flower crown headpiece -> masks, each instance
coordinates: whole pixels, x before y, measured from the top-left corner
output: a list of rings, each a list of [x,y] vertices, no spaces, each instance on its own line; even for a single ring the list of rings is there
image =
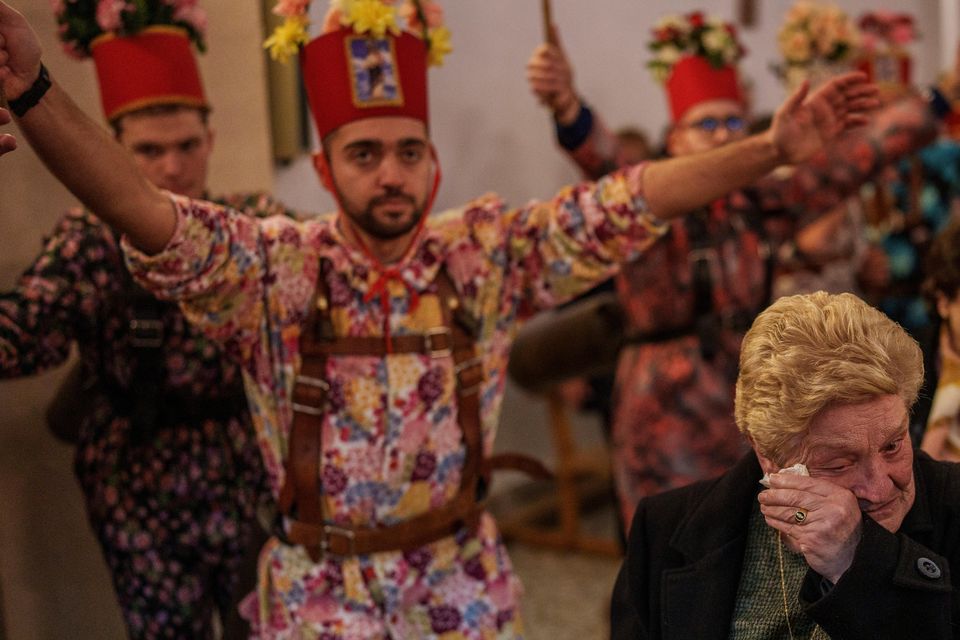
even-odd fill
[[[874,11],[863,14],[860,18],[858,23],[862,37],[862,46],[865,51],[871,53],[886,48],[904,46],[918,39],[913,17],[906,13],[898,13],[886,11]]]
[[[654,58],[647,63],[656,80],[662,83],[666,81],[676,63],[685,56],[695,55],[708,61],[713,68],[719,69],[735,63],[745,55],[747,49],[738,41],[735,26],[714,17],[706,16],[698,10],[685,15],[670,15],[661,19],[652,30],[653,39],[647,46],[654,54]]]
[[[785,64],[789,66],[808,66],[818,62],[835,63],[844,62],[852,57],[859,43],[860,38],[858,29],[851,19],[841,8],[834,4],[821,4],[807,0],[801,0],[791,7],[778,34],[779,48]]]
[[[179,27],[187,32],[189,38],[202,53],[206,50],[205,35],[207,20],[205,11],[198,6],[198,0],[51,0],[51,4],[59,29],[59,37],[67,54],[71,57],[81,59],[91,57],[91,45],[98,38],[105,35],[112,35],[120,37],[135,35],[150,27],[159,26]]]
[[[452,51],[449,29],[443,24],[443,9],[433,0],[404,0],[398,8],[396,0],[332,0],[322,26],[321,34],[329,33],[348,26],[357,34],[381,38],[388,32],[398,36],[403,30],[398,18],[403,21],[406,30],[424,40],[427,46],[429,65],[442,66],[445,55]],[[272,12],[284,18],[283,23],[277,27],[264,43],[273,59],[285,62],[309,41],[308,31],[309,21],[307,14],[311,0],[278,0]]]

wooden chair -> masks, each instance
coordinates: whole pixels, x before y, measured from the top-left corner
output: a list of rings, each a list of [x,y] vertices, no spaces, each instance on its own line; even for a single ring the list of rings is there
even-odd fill
[[[622,556],[621,544],[617,539],[589,534],[582,530],[581,516],[586,505],[599,499],[610,500],[612,480],[608,448],[602,445],[586,449],[579,446],[575,439],[567,408],[557,393],[552,389],[546,396],[548,406],[550,433],[556,456],[555,487],[542,495],[499,511],[492,504],[492,509],[496,514],[501,532],[505,538],[536,546],[612,556]]]

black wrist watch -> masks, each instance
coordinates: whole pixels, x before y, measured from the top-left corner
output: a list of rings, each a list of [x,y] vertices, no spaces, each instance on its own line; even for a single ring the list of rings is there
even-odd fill
[[[45,66],[41,63],[39,75],[29,89],[16,99],[8,101],[8,105],[13,113],[18,117],[22,117],[33,107],[38,103],[48,90],[51,85],[49,74]]]

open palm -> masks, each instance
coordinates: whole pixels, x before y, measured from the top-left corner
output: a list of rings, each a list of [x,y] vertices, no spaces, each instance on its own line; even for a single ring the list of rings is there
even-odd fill
[[[771,127],[774,145],[786,163],[796,163],[806,161],[837,136],[850,128],[867,123],[871,113],[880,106],[876,85],[868,82],[866,76],[859,72],[852,72],[832,79],[811,94],[809,90],[809,83],[805,82],[780,107],[775,114]]]

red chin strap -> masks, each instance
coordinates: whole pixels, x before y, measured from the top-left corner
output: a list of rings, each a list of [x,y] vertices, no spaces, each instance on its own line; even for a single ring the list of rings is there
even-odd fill
[[[431,143],[429,147],[435,171],[432,188],[418,224],[411,234],[408,246],[400,260],[395,265],[385,266],[372,252],[344,213],[344,208],[329,165],[325,158],[320,166],[321,180],[326,188],[333,194],[338,206],[339,223],[366,256],[374,265],[379,276],[364,296],[364,301],[369,302],[379,295],[383,319],[383,333],[386,340],[386,349],[388,354],[392,352],[392,343],[390,329],[390,298],[388,283],[392,280],[400,282],[410,294],[410,312],[414,311],[419,303],[419,295],[413,287],[403,279],[401,268],[416,247],[418,239],[432,210],[440,185],[442,173],[435,147]]]

